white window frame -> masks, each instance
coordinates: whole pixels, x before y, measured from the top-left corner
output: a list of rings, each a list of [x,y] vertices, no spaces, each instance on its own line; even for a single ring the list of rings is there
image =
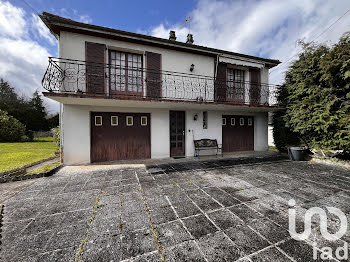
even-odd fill
[[[102,116],[95,116],[95,126],[102,126],[103,124],[103,120]],[[96,120],[98,119],[99,117],[101,120],[101,124],[97,124]]]
[[[235,118],[231,118],[230,122],[231,120],[231,126],[235,126],[236,122],[235,124]]]
[[[119,122],[118,116],[111,116],[111,126],[118,126]],[[112,119],[115,118],[116,118],[116,124],[113,124],[113,123]]]
[[[241,117],[240,120],[240,126],[244,126],[244,122],[245,122],[243,117]]]
[[[148,125],[148,121],[147,116],[141,116],[141,126],[147,126]],[[144,123],[143,124],[143,120],[144,118],[146,122]]]
[[[222,118],[222,125],[225,126],[226,126],[226,118]]]
[[[126,126],[133,126],[134,122],[133,120],[133,116],[126,116]],[[131,123],[130,125],[128,119],[131,119]]]
[[[248,118],[248,126],[252,126],[252,121],[253,123],[252,119],[253,118]]]

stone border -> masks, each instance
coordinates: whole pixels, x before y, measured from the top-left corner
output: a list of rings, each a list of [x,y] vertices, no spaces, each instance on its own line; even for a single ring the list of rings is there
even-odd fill
[[[0,204],[0,249],[1,251],[2,237],[2,229],[3,215],[4,205],[2,204]]]
[[[21,167],[13,169],[6,171],[0,172],[0,179],[3,176],[9,175],[13,174],[12,175],[19,173],[23,173],[23,169],[25,172],[25,169],[42,163],[46,161],[49,161],[54,159],[58,157],[56,154],[53,156],[48,158],[42,159],[38,161],[30,163]]]
[[[48,171],[36,174],[26,175],[8,176],[6,176],[0,177],[0,183],[12,182],[17,181],[25,180],[37,178],[44,177],[52,176],[54,174],[63,167],[63,164],[61,164]]]

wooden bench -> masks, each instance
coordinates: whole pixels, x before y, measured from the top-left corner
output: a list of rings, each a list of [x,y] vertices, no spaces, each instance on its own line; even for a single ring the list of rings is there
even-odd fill
[[[219,146],[216,139],[201,139],[199,140],[194,140],[195,152],[195,156],[196,154],[199,158],[199,151],[204,150],[215,149],[216,151],[216,156],[220,152],[222,156],[222,148],[220,144]]]

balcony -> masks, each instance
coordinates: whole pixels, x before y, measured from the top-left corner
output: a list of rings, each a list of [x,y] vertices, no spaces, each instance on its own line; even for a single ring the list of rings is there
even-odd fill
[[[237,81],[229,81],[208,76],[181,73],[166,71],[154,71],[143,69],[130,67],[126,68],[124,67],[106,64],[101,64],[82,61],[58,58],[49,58],[49,64],[42,81],[42,86],[49,92],[51,96],[56,94],[63,95],[79,95],[79,97],[96,97],[116,99],[124,99],[151,101],[186,102],[218,104],[240,105],[258,107],[277,107],[277,86],[268,84]]]

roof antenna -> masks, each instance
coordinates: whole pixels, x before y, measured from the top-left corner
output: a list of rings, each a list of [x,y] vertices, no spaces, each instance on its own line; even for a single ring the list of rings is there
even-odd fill
[[[181,26],[183,26],[187,23],[188,23],[188,27],[189,31],[188,34],[190,34],[190,16],[188,16],[184,21]]]

